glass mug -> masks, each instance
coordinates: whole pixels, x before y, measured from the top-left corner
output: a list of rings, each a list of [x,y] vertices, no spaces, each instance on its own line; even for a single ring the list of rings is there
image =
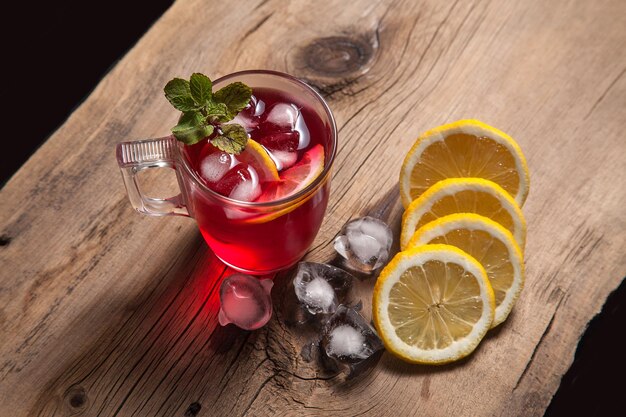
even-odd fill
[[[192,167],[183,144],[171,136],[162,138],[118,143],[116,151],[117,158],[129,199],[134,209],[143,214],[153,216],[180,215],[194,218],[204,238],[217,257],[227,265],[239,271],[257,275],[272,273],[290,267],[302,258],[312,243],[321,225],[328,201],[331,171],[337,149],[337,133],[335,121],[330,109],[322,97],[305,83],[287,74],[262,69],[232,73],[213,82],[214,92],[232,82],[240,81],[253,88],[265,88],[277,90],[297,106],[317,115],[322,123],[322,128],[312,132],[311,141],[322,144],[324,148],[324,169],[308,186],[294,194],[274,201],[260,202],[242,202],[222,195],[208,188]],[[138,172],[152,168],[170,168],[175,170],[181,194],[167,199],[152,198],[143,194],[136,179]]]

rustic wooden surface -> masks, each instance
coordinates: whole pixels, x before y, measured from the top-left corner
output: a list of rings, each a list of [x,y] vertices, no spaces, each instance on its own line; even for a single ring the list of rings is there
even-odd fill
[[[625,274],[626,104],[626,2],[619,0],[581,1],[325,1],[219,1],[179,0],[101,82],[92,94],[0,192],[0,416],[86,415],[91,416],[388,415],[541,416],[571,362],[579,336]],[[230,273],[210,253],[191,220],[183,218],[145,218],[131,211],[114,158],[114,145],[122,140],[163,135],[177,118],[160,92],[168,79],[200,71],[215,76],[250,68],[278,69],[306,79],[326,96],[338,120],[340,143],[328,213],[308,259],[322,261],[332,258],[331,239],[348,218],[372,212],[387,219],[398,229],[400,211],[396,183],[403,154],[422,130],[459,118],[476,117],[515,136],[528,158],[533,185],[524,211],[528,219],[527,284],[510,320],[488,336],[471,358],[453,366],[433,368],[406,364],[384,353],[369,369],[351,378],[303,361],[299,354],[305,338],[299,330],[284,324],[281,307],[287,276],[279,276],[273,295],[277,311],[269,326],[252,333],[216,324],[218,279]]]

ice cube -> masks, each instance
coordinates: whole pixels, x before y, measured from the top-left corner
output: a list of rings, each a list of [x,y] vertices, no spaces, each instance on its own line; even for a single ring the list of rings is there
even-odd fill
[[[357,329],[347,324],[343,324],[334,328],[329,335],[329,342],[327,346],[329,355],[331,354],[335,356],[348,356],[356,354],[357,355],[361,353],[365,340],[365,336]]]
[[[334,248],[344,259],[347,266],[360,272],[369,273],[379,268],[385,264],[389,258],[389,253],[393,240],[393,236],[391,230],[385,223],[378,219],[367,216],[355,219],[347,223],[338,237],[334,240]]]
[[[255,129],[259,125],[259,120],[254,117],[250,117],[242,112],[236,115],[229,123],[235,123],[239,124],[244,127],[244,128],[248,134]]]
[[[256,98],[253,94],[251,99],[247,106],[241,111],[236,115],[230,123],[235,123],[239,124],[244,127],[247,133],[250,133],[259,126],[261,119],[259,116],[262,115],[265,109],[265,102]]]
[[[295,131],[282,132],[284,131],[264,132],[258,131],[253,134],[253,138],[261,144],[268,152],[275,163],[278,171],[288,168],[296,163],[298,155],[297,153],[299,141],[299,133]]]
[[[290,129],[294,129],[296,125],[296,122],[300,113],[299,109],[293,104],[282,103],[278,103],[273,106],[267,115],[265,119],[266,122],[282,127],[286,127]]]
[[[308,312],[313,315],[320,314],[332,314],[340,303],[348,303],[352,300],[348,300],[349,292],[353,285],[354,279],[350,274],[338,268],[329,265],[310,262],[300,262],[293,283],[296,296],[299,301]]]
[[[261,116],[264,113],[266,106],[265,102],[263,100],[257,99],[256,102],[254,110],[254,116],[257,117]]]
[[[322,347],[328,356],[341,362],[353,364],[363,361],[379,350],[383,349],[383,344],[373,328],[355,309],[342,305],[337,308],[335,313],[328,321],[325,326],[321,344]]]
[[[269,153],[276,166],[278,171],[281,171],[292,166],[297,162],[297,158],[298,154],[295,152],[280,151],[274,150],[272,151],[268,150],[268,154]]]
[[[241,274],[235,274],[226,278],[222,283],[220,289],[220,302],[221,306],[219,314],[219,321],[222,326],[232,323],[241,328],[247,330],[252,330],[257,329],[265,325],[271,317],[272,313],[272,306],[270,293],[273,285],[273,281],[269,279],[260,280],[249,275]]]
[[[210,188],[223,195],[241,201],[252,201],[260,195],[260,188],[258,175],[255,169],[251,166],[245,163],[240,163],[230,170],[218,181],[210,184]]]
[[[306,286],[301,300],[307,304],[307,306],[312,306],[324,312],[329,312],[333,306],[337,304],[337,298],[333,288],[331,286],[326,280],[320,277],[314,277]]]
[[[252,166],[242,162],[237,165],[226,173],[218,182],[209,183],[210,188],[220,194],[239,201],[247,202],[256,200],[261,194],[262,190],[257,171]],[[233,205],[225,205],[223,208],[226,216],[230,219],[240,219],[253,216],[254,212],[244,207],[240,208]]]
[[[298,134],[299,141],[297,149],[299,150],[304,149],[308,147],[310,143],[310,134],[307,126],[304,120],[302,113],[299,113],[296,121],[295,128],[299,135]]]
[[[252,95],[250,101],[246,106],[239,114],[244,114],[250,117],[257,118],[264,113],[266,105],[264,101],[259,99],[254,95]]]
[[[252,165],[247,165],[245,169],[238,172],[240,180],[232,189],[229,195],[229,197],[236,200],[250,202],[248,201],[253,201],[260,196],[262,191],[259,180],[258,174]]]
[[[217,182],[232,168],[237,164],[235,156],[225,152],[216,149],[211,144],[207,144],[201,153],[200,170],[201,176],[208,182]]]

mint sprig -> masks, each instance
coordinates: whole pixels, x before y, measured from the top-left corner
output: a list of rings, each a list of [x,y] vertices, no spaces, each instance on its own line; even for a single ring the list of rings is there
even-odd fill
[[[210,141],[212,144],[223,151],[233,154],[237,154],[245,148],[248,138],[246,130],[239,124],[234,123],[230,124],[221,125],[219,129],[222,133]]]
[[[241,82],[235,82],[226,86],[215,93],[215,98],[218,102],[226,105],[228,112],[227,116],[232,120],[237,114],[247,106],[251,98],[251,88]]]
[[[170,130],[178,140],[188,145],[194,144],[200,141],[205,137],[210,136],[214,131],[214,126],[206,124],[204,118],[200,112],[193,111],[183,112],[183,113],[179,120],[179,123]]]
[[[210,139],[211,143],[221,150],[233,154],[239,154],[246,146],[248,136],[243,126],[236,123],[224,124],[234,119],[237,114],[247,106],[251,99],[252,91],[250,87],[240,82],[232,83],[213,93],[211,80],[205,75],[198,73],[191,74],[190,81],[179,78],[175,78],[167,83],[164,89],[165,95],[174,108],[182,112],[178,124],[171,129],[175,138],[189,146],[217,133],[215,137]]]
[[[190,86],[190,82],[186,80],[178,78],[175,78],[168,82],[164,89],[166,97],[172,105],[178,110],[184,112],[196,110],[197,106],[191,95]]]

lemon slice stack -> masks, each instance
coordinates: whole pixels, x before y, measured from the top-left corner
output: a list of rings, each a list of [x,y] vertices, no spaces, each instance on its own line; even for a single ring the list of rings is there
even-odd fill
[[[526,223],[521,209],[529,190],[529,176],[525,158],[516,142],[504,133],[477,120],[463,120],[430,130],[419,137],[406,156],[400,174],[400,192],[405,211],[402,221],[401,251],[381,272],[373,293],[373,312],[374,322],[388,351],[409,362],[431,364],[448,363],[464,357],[473,351],[489,329],[505,321],[519,296],[524,284],[524,269],[523,252],[526,239]]]

